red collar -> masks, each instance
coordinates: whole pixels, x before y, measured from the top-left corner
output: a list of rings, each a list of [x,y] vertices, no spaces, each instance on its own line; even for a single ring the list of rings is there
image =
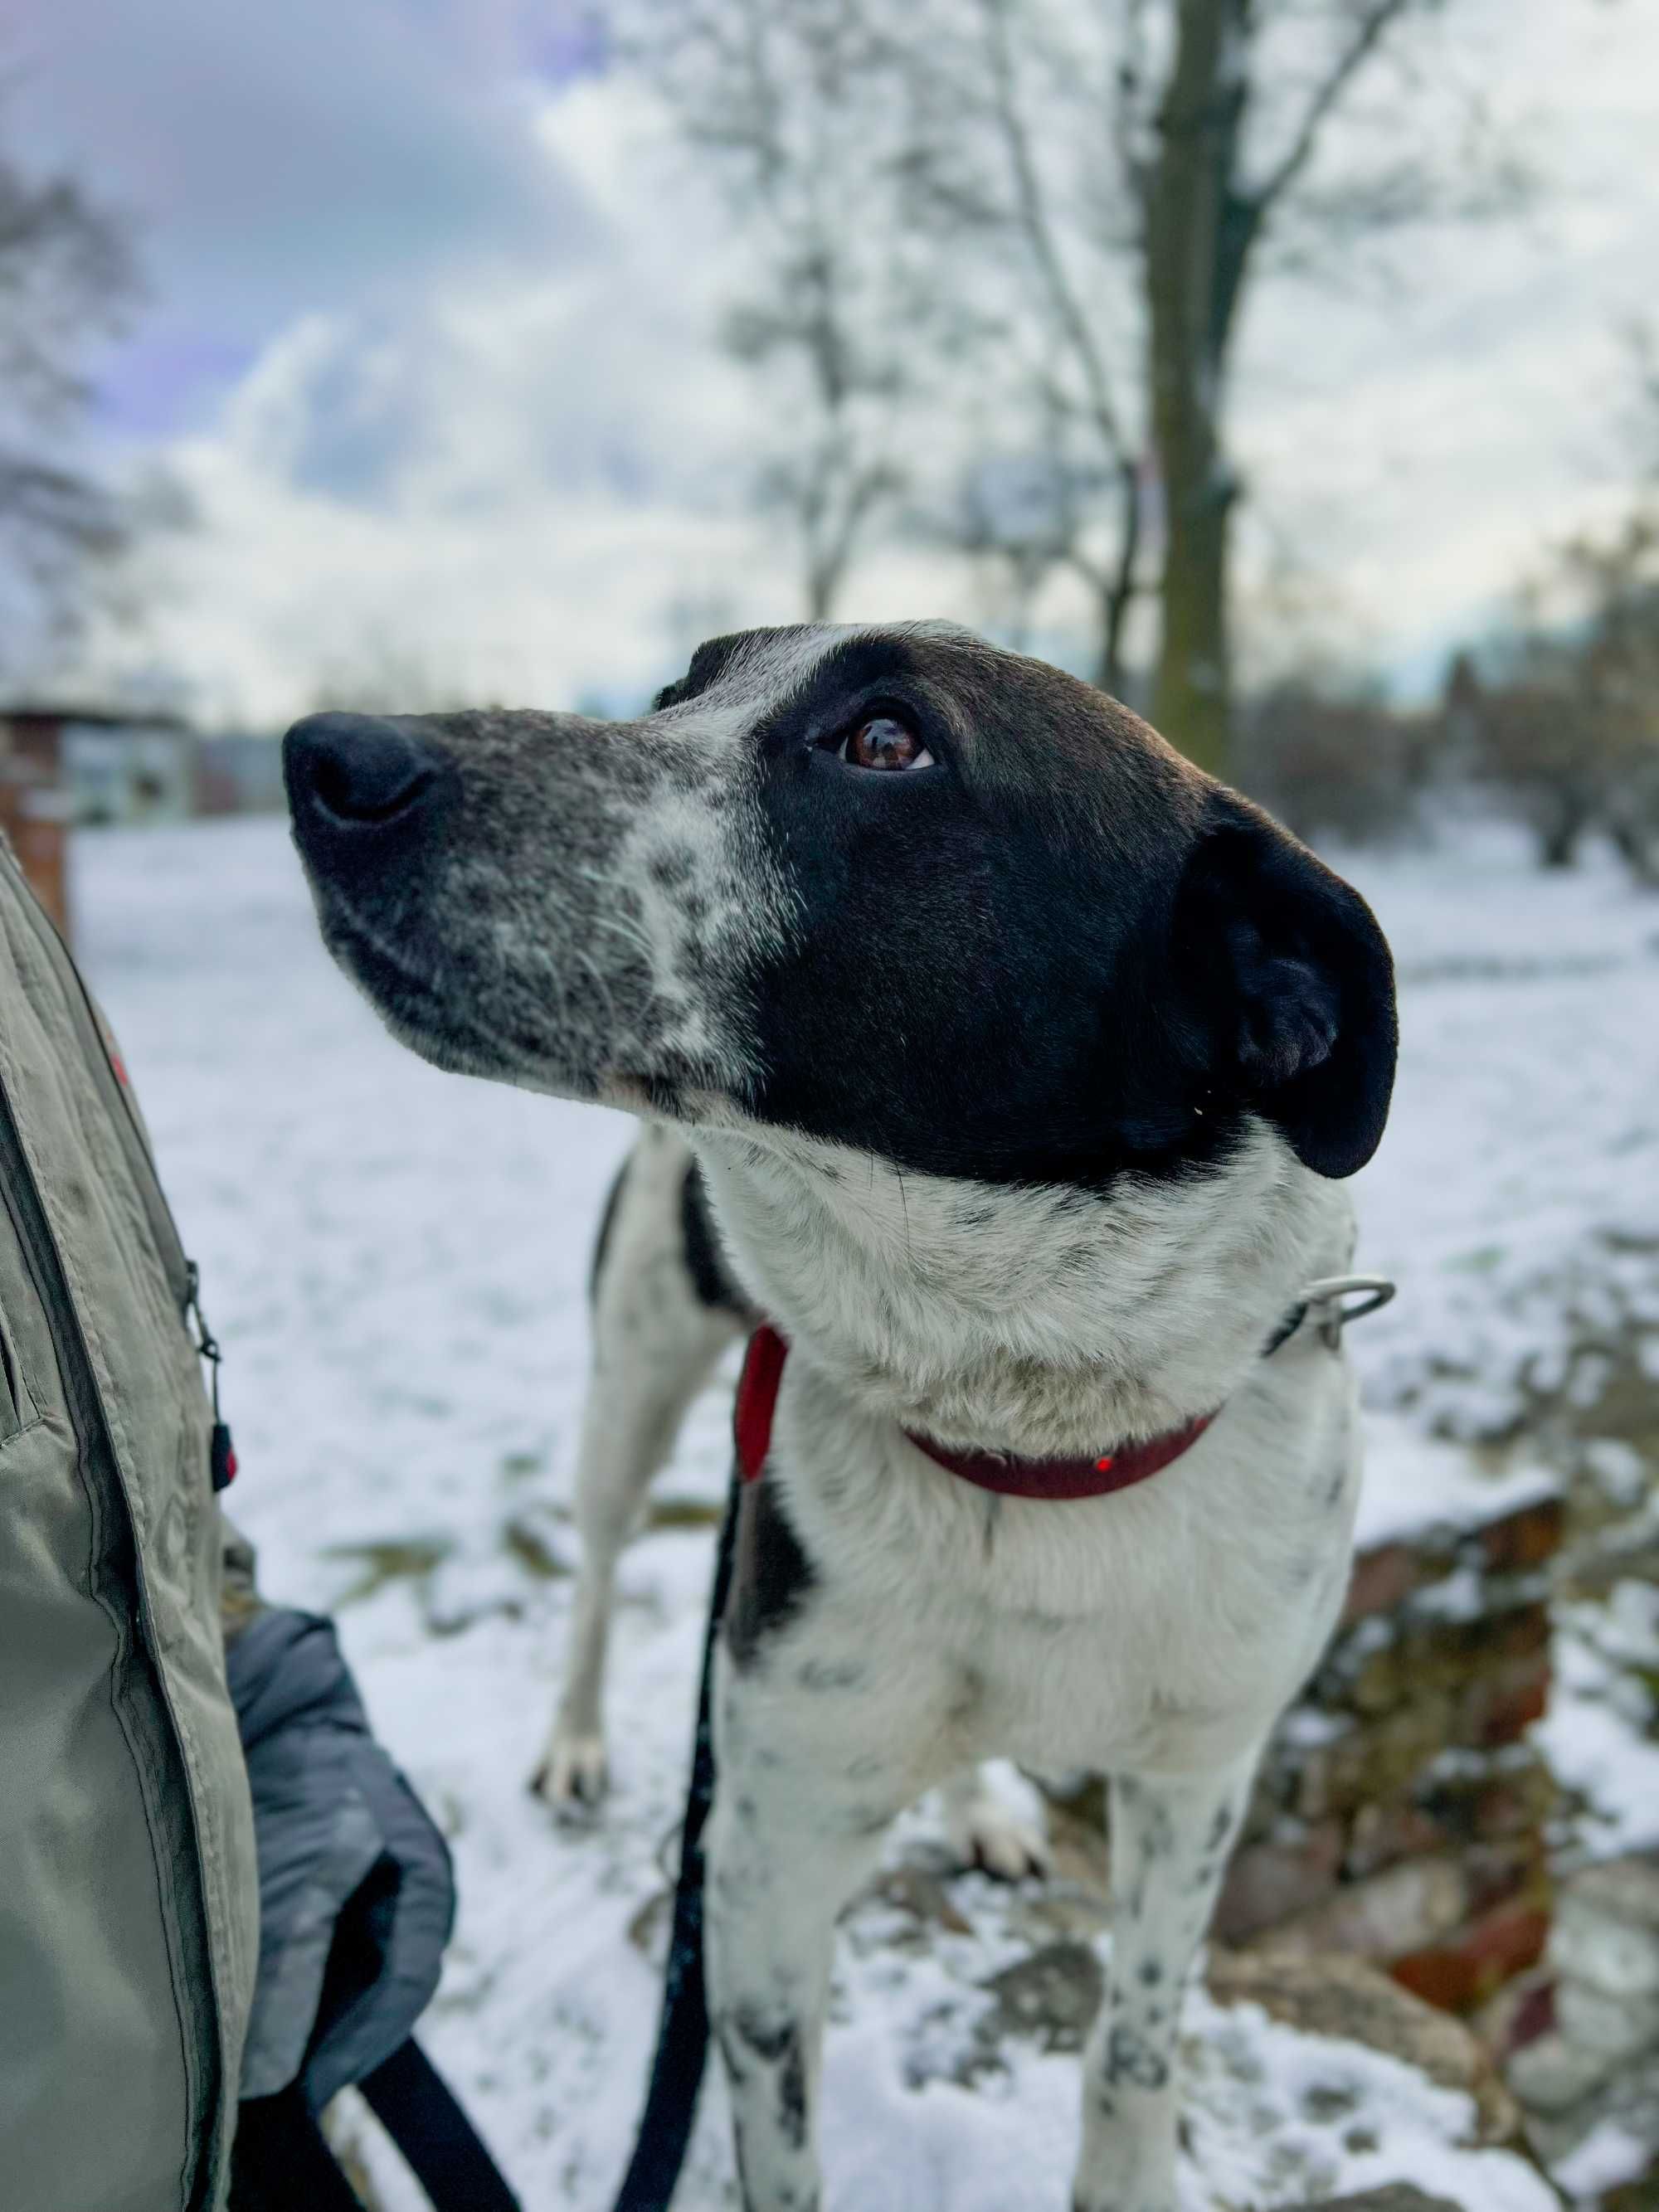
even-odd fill
[[[1092,1498],[1126,1489],[1152,1476],[1185,1453],[1215,1419],[1211,1413],[1146,1441],[1126,1444],[1102,1456],[1025,1460],[984,1452],[958,1452],[908,1431],[908,1440],[947,1470],[979,1487],[1004,1495],[1054,1502]],[[763,1323],[751,1336],[738,1389],[734,1423],[738,1461],[744,1481],[753,1482],[762,1474],[769,1449],[775,1408],[789,1347],[772,1327]]]

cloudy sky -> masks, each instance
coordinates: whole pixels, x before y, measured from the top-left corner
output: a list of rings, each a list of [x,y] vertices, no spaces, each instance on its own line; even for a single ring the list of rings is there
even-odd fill
[[[25,0],[13,3],[5,131],[25,160],[70,167],[139,224],[149,298],[125,339],[103,359],[95,443],[112,467],[163,459],[195,495],[202,526],[156,560],[158,599],[143,636],[105,648],[107,667],[155,660],[181,675],[206,718],[276,719],[377,665],[526,703],[637,696],[706,629],[794,614],[789,563],[741,496],[757,407],[753,385],[711,342],[743,252],[639,92],[543,0],[292,0],[273,9],[208,0]],[[1417,682],[1462,629],[1484,623],[1547,537],[1619,509],[1622,363],[1616,333],[1659,289],[1659,8],[1653,0],[1450,0],[1424,63],[1482,82],[1498,122],[1540,170],[1547,190],[1527,221],[1416,241],[1389,286],[1273,287],[1251,313],[1238,377],[1233,442],[1252,491],[1246,594],[1288,565],[1304,623]],[[982,612],[979,585],[943,556],[891,545],[865,562],[844,610],[857,617]],[[1057,648],[1076,612],[1060,592],[1044,610]]]

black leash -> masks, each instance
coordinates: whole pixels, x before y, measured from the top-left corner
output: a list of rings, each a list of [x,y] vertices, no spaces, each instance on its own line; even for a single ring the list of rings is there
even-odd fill
[[[337,2162],[307,2100],[302,2083],[297,2080],[283,2091],[240,2104],[233,2156],[228,2212],[295,2212],[299,2206],[309,2212],[363,2212],[362,2202]]]
[[[361,2094],[378,2118],[438,2212],[520,2212],[520,2204],[453,2093],[412,2037],[357,2084]]]
[[[615,2204],[615,2212],[667,2212],[689,2144],[708,2052],[709,2029],[703,1961],[704,1856],[702,1837],[715,1789],[711,1703],[714,1656],[732,1578],[740,1481],[736,1463],[718,1549],[703,1653],[690,1783],[686,1804],[658,2041],[634,2155]]]
[[[521,2212],[519,2203],[453,2094],[412,2037],[356,2085],[438,2212]],[[337,2162],[307,2098],[302,2081],[297,2079],[283,2092],[240,2104],[234,2148],[228,2212],[362,2212],[362,2203]]]
[[[710,2039],[703,1958],[704,1877],[703,1829],[714,1799],[715,1779],[712,1711],[714,1657],[732,1579],[741,1480],[736,1462],[719,1541],[702,1656],[695,1738],[656,2048],[634,2154],[616,2203],[615,2212],[668,2212],[692,2131]],[[444,2081],[412,2039],[357,2085],[439,2212],[520,2212],[519,2204]]]

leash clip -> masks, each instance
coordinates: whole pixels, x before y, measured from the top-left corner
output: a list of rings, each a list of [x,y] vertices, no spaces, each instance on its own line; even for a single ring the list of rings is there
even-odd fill
[[[1319,1279],[1308,1285],[1304,1293],[1304,1308],[1319,1310],[1317,1324],[1322,1340],[1332,1350],[1339,1348],[1345,1327],[1380,1310],[1395,1297],[1397,1286],[1391,1279],[1375,1274],[1357,1273]],[[1360,1302],[1346,1305],[1343,1301],[1356,1297]]]

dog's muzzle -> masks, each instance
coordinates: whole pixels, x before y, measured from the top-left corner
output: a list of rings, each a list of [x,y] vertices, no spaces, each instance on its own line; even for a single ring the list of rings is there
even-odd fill
[[[307,717],[289,728],[283,743],[284,773],[295,836],[307,864],[320,878],[344,887],[394,866],[401,871],[441,834],[460,796],[458,772],[449,756],[395,719],[343,713],[325,713]]]

